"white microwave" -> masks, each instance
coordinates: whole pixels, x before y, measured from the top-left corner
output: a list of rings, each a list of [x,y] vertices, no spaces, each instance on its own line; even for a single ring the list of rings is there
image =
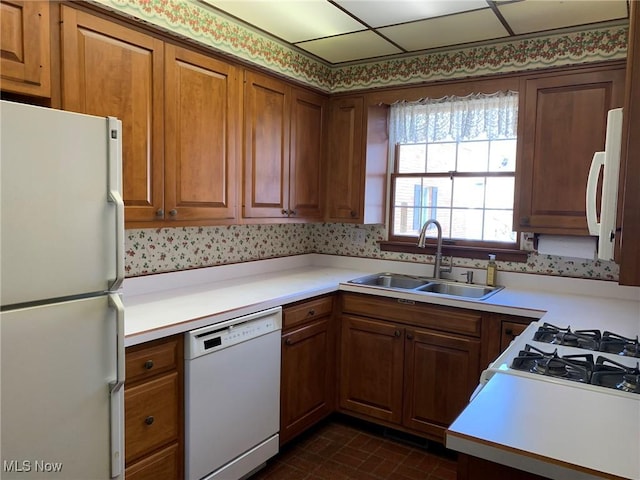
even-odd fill
[[[618,108],[608,111],[605,146],[605,150],[594,154],[587,181],[586,200],[586,212],[589,235],[598,236],[598,258],[602,260],[613,260],[615,244],[619,172],[620,168],[623,109]],[[596,192],[601,169],[603,171],[602,178],[602,190],[599,222],[597,217]]]

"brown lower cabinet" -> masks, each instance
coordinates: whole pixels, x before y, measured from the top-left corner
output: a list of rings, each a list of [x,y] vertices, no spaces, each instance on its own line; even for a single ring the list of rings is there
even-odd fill
[[[177,335],[163,339],[128,348],[126,352],[125,415],[125,475],[127,479],[144,480],[173,480],[183,478],[183,347],[182,336]]]
[[[477,384],[480,372],[480,328],[482,317],[479,312],[402,301],[395,299],[345,293],[342,297],[342,306],[339,354],[339,411],[420,435],[444,443],[444,431],[467,404],[470,396]]]
[[[335,295],[331,295],[297,303],[283,308],[283,318],[281,386],[280,444],[284,444],[322,419],[335,410],[335,341],[333,308]]]

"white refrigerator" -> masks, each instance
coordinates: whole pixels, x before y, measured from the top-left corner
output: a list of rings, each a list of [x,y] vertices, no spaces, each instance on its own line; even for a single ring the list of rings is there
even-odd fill
[[[617,226],[617,206],[622,134],[623,112],[622,107],[608,111],[605,144],[605,150],[594,154],[587,179],[586,200],[586,215],[589,234],[598,237],[598,259],[610,261],[614,260],[615,246],[615,238],[618,231]],[[598,222],[597,201],[597,194],[598,180],[602,170],[602,185],[599,218]]]
[[[0,262],[0,478],[85,480],[124,478],[124,310],[118,290],[124,278],[124,209],[121,193],[121,122],[113,118],[102,118],[9,102],[0,101]]]

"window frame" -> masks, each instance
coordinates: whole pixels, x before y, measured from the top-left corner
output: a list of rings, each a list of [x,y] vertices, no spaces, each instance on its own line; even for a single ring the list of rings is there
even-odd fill
[[[476,177],[481,176],[487,178],[509,177],[514,179],[514,186],[517,187],[517,168],[512,172],[466,172],[410,173],[399,173],[398,161],[400,144],[394,144],[390,150],[390,155],[394,155],[390,162],[388,209],[387,219],[389,223],[388,234],[388,240],[379,242],[382,251],[402,252],[407,253],[433,254],[436,250],[436,238],[427,236],[426,247],[422,248],[417,246],[418,235],[398,235],[393,232],[393,227],[395,220],[395,208],[393,203],[396,187],[396,179],[406,177],[416,178],[421,177],[429,178],[440,177]],[[486,259],[489,253],[497,254],[499,260],[522,262],[527,260],[528,252],[520,250],[519,231],[514,229],[516,233],[516,241],[510,242],[443,238],[442,245],[443,254],[466,258],[479,258]],[[514,187],[513,212],[516,210],[517,196],[517,191]],[[516,138],[516,152],[519,148],[519,134]],[[518,118],[519,125],[522,119]],[[513,227],[517,226],[512,222]]]

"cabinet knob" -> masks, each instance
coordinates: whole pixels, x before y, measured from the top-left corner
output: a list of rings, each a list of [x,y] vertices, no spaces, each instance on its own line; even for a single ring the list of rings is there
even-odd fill
[[[295,210],[291,210],[290,209],[289,214],[294,216],[296,215],[296,211]]]
[[[530,218],[527,216],[520,218],[520,223],[523,225],[529,225],[530,221]]]
[[[286,215],[288,214],[288,210],[284,209],[281,210],[282,215]]]
[[[153,360],[147,360],[144,364],[144,368],[147,370],[149,370],[153,368],[154,367],[154,363]]]
[[[291,338],[287,338],[285,341],[285,344],[289,346],[293,344],[293,340],[292,342]]]
[[[316,310],[312,309],[308,311],[308,316],[314,316],[316,312],[314,311]]]
[[[411,333],[407,333],[406,337],[408,340],[412,340],[414,339],[414,335]]]
[[[164,210],[162,209],[158,209],[156,212],[156,216],[159,217],[163,217],[164,215]]]
[[[170,209],[169,215],[173,217],[177,216],[178,213],[176,209],[172,209],[171,211]]]
[[[394,335],[396,337],[400,337],[401,335],[401,331],[399,330],[395,330]]]
[[[505,334],[507,335],[514,336],[513,331],[513,330],[509,328],[505,330]]]
[[[151,416],[147,416],[144,421],[146,425],[152,425],[154,422],[154,417],[150,415]]]
[[[353,210],[351,211],[350,212],[350,216],[353,218],[357,217],[357,212]]]

